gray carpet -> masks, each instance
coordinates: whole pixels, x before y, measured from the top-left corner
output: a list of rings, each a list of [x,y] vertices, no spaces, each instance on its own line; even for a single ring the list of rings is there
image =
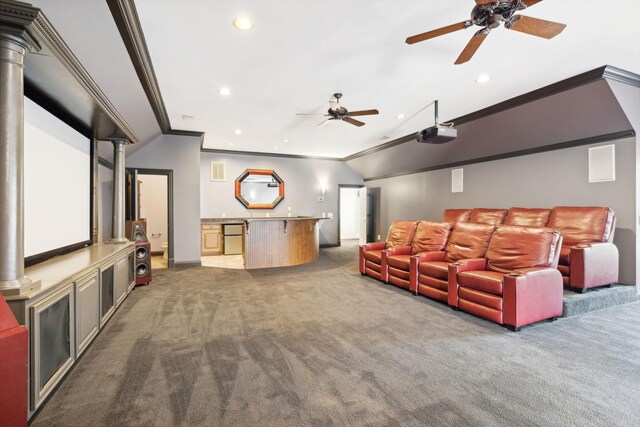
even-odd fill
[[[324,249],[319,260],[307,266],[250,272],[201,268],[156,272],[152,285],[135,289],[36,418],[32,425],[195,426],[311,426],[338,425],[409,426],[413,425],[568,426],[638,425],[640,416],[640,302],[523,329],[516,334],[497,325],[451,309],[446,306],[358,275],[356,247]]]

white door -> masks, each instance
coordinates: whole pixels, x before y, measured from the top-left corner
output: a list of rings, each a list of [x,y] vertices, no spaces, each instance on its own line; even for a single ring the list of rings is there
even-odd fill
[[[359,244],[362,245],[366,244],[367,228],[367,188],[363,187],[358,190],[359,204],[359,225],[360,223],[359,232]]]

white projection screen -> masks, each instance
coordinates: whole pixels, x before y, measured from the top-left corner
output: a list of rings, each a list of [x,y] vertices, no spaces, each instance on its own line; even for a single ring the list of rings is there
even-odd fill
[[[25,231],[25,257],[30,257],[54,250],[89,241],[91,232],[91,144],[89,139],[29,99],[25,97],[24,139],[25,143],[24,162],[24,184],[25,204],[24,209]]]

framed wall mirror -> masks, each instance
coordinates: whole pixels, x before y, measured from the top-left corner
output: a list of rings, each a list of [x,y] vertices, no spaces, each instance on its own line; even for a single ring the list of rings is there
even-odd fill
[[[248,209],[274,209],[284,198],[284,183],[280,177],[272,170],[254,169],[246,169],[235,181],[235,197]]]

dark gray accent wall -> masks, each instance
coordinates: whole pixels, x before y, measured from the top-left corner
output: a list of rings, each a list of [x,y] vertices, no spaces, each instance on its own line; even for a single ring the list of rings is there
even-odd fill
[[[453,141],[442,145],[424,144],[411,141],[346,162],[366,179],[390,176],[453,163],[466,161],[523,150],[534,149],[566,142],[625,131],[629,131],[632,127],[605,79],[587,84],[473,121],[458,126],[458,137]]]
[[[393,221],[399,219],[421,219],[440,220],[444,209],[483,207],[493,208],[526,207],[552,207],[558,205],[593,206],[608,206],[614,210],[618,219],[614,242],[620,250],[620,281],[627,284],[636,284],[636,139],[632,137],[614,142],[616,151],[616,182],[588,183],[588,147],[608,144],[601,143],[464,166],[464,193],[451,193],[451,168],[366,182],[367,188],[380,188],[380,226],[382,238]]]
[[[228,153],[212,153],[202,152],[201,157],[200,171],[201,181],[201,214],[203,218],[220,217],[224,213],[228,217],[241,217],[253,215],[264,216],[266,212],[273,216],[287,216],[289,206],[293,216],[322,216],[322,213],[333,213],[335,219],[323,221],[320,230],[320,244],[335,244],[338,240],[338,184],[363,185],[363,179],[343,161],[278,157],[239,155]],[[275,171],[285,183],[285,199],[273,210],[248,210],[235,198],[234,181],[247,169],[270,169]],[[226,161],[226,182],[211,182],[210,177],[210,169],[211,161]],[[321,182],[328,184],[323,202],[317,200],[321,194]]]
[[[173,207],[174,211],[174,257],[176,264],[183,263],[200,263],[200,174],[199,170],[200,160],[200,138],[192,136],[162,135],[126,157],[126,166],[151,169],[167,169],[173,171],[174,189]]]

